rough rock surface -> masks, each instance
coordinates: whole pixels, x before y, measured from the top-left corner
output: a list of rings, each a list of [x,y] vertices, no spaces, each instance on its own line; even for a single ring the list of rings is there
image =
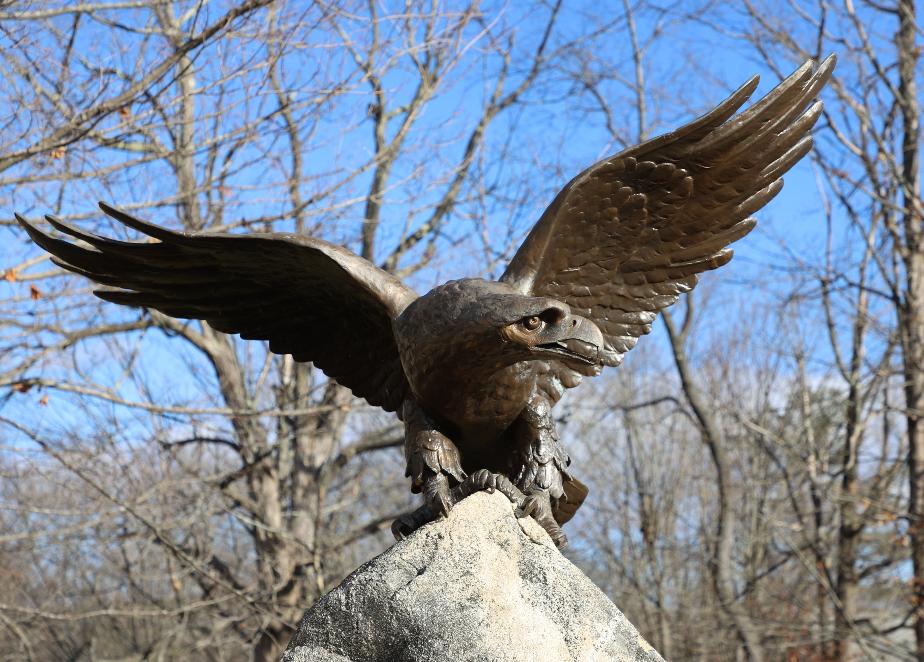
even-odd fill
[[[655,662],[662,659],[611,602],[585,575],[559,553],[544,530],[530,518],[517,519],[507,498],[499,494],[478,493],[458,503],[447,520],[427,525],[355,571],[305,614],[283,657],[283,662],[378,662],[481,661],[488,662],[617,660]]]

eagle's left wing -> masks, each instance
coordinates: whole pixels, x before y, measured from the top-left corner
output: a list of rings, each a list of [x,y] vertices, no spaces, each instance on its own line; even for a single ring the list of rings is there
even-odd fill
[[[101,203],[101,208],[112,217],[158,241],[148,242],[124,242],[93,235],[52,217],[46,217],[54,228],[83,242],[76,244],[44,233],[21,217],[16,217],[36,243],[54,256],[52,260],[65,268],[115,289],[96,290],[97,297],[120,304],[155,309],[174,317],[204,320],[220,332],[240,334],[245,339],[268,340],[271,352],[291,355],[298,361],[310,362],[370,403],[395,412],[409,391],[393,333],[392,322],[417,295],[395,278],[352,252],[321,240],[292,234],[257,234],[179,233],[148,223]]]
[[[548,296],[566,302],[575,312],[593,320],[602,329],[607,343],[605,365],[618,365],[641,336],[648,333],[657,314],[695,286],[699,273],[727,264],[733,253],[727,246],[747,234],[756,222],[750,217],[782,189],[782,175],[811,149],[810,130],[821,113],[821,102],[811,104],[831,74],[835,61],[831,55],[815,71],[808,61],[760,101],[741,114],[730,119],[756,88],[756,76],[712,111],[676,131],[641,144],[595,164],[567,184],[544,213],[517,252],[502,279],[526,294]],[[546,380],[579,382],[579,377],[564,369],[552,371]]]

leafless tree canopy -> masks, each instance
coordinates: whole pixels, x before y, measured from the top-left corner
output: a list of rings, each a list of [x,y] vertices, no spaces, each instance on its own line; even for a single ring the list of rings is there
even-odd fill
[[[757,69],[769,84],[805,59],[839,55],[811,161],[788,176],[786,187],[726,272],[711,278],[612,374],[582,387],[586,402],[564,406],[566,441],[576,461],[591,469],[589,502],[569,529],[569,553],[668,659],[912,660],[924,657],[924,226],[920,181],[920,28],[913,0],[880,2],[608,3],[271,2],[264,0],[0,2],[0,197],[7,212],[0,220],[0,656],[12,660],[277,659],[302,611],[346,574],[389,544],[388,524],[411,506],[394,418],[365,406],[313,368],[201,325],[105,304],[91,296],[89,282],[60,272],[13,224],[13,210],[38,221],[49,212],[94,230],[104,222],[94,203],[103,199],[175,229],[301,232],[343,244],[423,290],[446,278],[498,273],[555,190],[593,160],[671,128],[712,104]]]

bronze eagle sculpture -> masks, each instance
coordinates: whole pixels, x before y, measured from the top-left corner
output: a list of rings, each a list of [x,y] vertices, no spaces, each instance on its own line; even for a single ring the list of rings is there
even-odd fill
[[[405,453],[412,491],[424,494],[424,505],[392,525],[397,538],[448,512],[457,501],[476,490],[501,490],[526,514],[534,516],[559,546],[567,541],[561,528],[586,498],[588,489],[571,474],[569,457],[559,442],[551,412],[565,391],[608,366],[615,366],[650,328],[658,313],[696,285],[698,274],[724,265],[733,257],[728,245],[746,235],[756,224],[751,216],[781,191],[783,175],[811,149],[811,129],[823,109],[816,98],[835,65],[831,55],[815,69],[808,61],[747,111],[734,115],[758,86],[756,75],[710,112],[683,127],[595,163],[567,184],[558,194],[525,239],[498,282],[474,278],[451,281],[420,296],[390,274],[344,248],[313,238],[292,234],[179,233],[153,225],[101,203],[104,213],[157,241],[125,242],[96,236],[48,215],[52,227],[80,241],[76,244],[47,234],[17,215],[17,220],[58,265],[109,287],[94,292],[106,301],[158,310],[170,316],[203,320],[219,331],[269,342],[269,350],[314,365],[370,404],[398,414],[405,426]]]

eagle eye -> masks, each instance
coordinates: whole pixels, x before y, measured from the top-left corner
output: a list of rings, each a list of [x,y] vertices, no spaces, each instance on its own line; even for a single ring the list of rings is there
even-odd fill
[[[526,329],[530,331],[534,331],[538,329],[542,326],[542,320],[537,316],[531,316],[523,319],[521,323]]]

